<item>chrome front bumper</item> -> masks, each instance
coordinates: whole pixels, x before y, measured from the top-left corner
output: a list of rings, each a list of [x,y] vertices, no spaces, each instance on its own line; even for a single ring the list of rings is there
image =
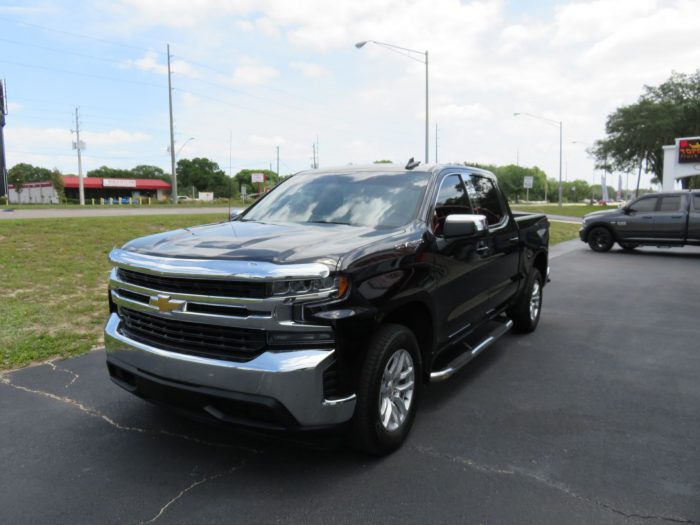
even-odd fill
[[[246,394],[274,399],[286,408],[301,428],[330,426],[347,422],[352,417],[355,407],[355,394],[342,399],[325,400],[323,392],[323,374],[333,361],[335,349],[315,349],[267,351],[250,361],[241,363],[183,354],[159,349],[130,339],[119,331],[120,319],[118,314],[112,312],[105,328],[105,344],[108,362],[126,367],[172,383],[212,389],[233,394]]]

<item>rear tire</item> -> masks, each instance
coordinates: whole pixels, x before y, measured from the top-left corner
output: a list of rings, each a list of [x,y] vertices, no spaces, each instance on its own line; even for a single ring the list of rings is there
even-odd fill
[[[540,271],[536,268],[532,268],[525,289],[516,303],[508,312],[513,324],[514,331],[525,333],[529,333],[534,331],[538,325],[541,313],[542,303],[543,279]]]
[[[360,450],[377,455],[387,454],[399,448],[405,440],[414,421],[422,377],[421,370],[421,357],[418,344],[413,333],[405,326],[394,324],[387,324],[379,328],[372,337],[365,360],[360,374],[355,414],[352,422],[353,428],[353,445]]]
[[[588,244],[593,251],[600,252],[606,252],[610,250],[615,242],[612,233],[605,227],[595,227],[588,233]]]

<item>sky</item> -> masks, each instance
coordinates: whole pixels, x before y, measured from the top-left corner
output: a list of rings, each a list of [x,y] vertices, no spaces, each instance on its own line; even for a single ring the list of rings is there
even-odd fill
[[[619,106],[636,102],[645,85],[658,85],[675,72],[692,73],[700,64],[698,0],[599,0],[595,1],[439,0],[220,0],[0,1],[0,77],[6,80],[9,109],[5,134],[9,167],[21,161],[77,174],[77,157],[72,148],[75,108],[79,108],[84,171],[104,165],[123,168],[149,163],[170,170],[166,45],[171,47],[175,139],[178,158],[208,157],[233,174],[243,168],[276,170],[276,147],[280,153],[280,173],[289,174],[311,167],[312,145],[317,142],[320,167],[366,164],[382,158],[403,164],[411,157],[424,161],[425,132],[425,55],[413,54],[414,60],[373,43],[356,49],[355,42],[373,40],[429,53],[430,162],[456,162],[537,166],[556,179],[559,175],[559,124],[563,130],[563,179],[601,182],[586,148],[605,135],[605,118]]]

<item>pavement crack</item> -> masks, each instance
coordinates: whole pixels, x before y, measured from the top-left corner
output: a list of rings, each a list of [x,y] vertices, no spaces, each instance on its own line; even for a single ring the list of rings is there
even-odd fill
[[[66,389],[73,385],[80,377],[77,373],[71,370],[63,368],[56,366],[55,361],[57,360],[51,360],[44,363],[45,365],[50,367],[54,371],[59,372],[63,372],[71,375],[72,379],[63,387]]]
[[[5,373],[0,373],[0,383],[4,384],[12,388],[29,393],[45,397],[66,404],[79,410],[85,414],[99,419],[120,430],[145,434],[149,434],[162,435],[206,446],[240,450],[256,454],[261,452],[261,450],[250,447],[220,443],[204,440],[184,434],[172,432],[161,429],[149,429],[125,425],[120,424],[108,416],[93,408],[91,408],[76,400],[69,397],[31,388],[13,383],[10,377]]]
[[[164,514],[169,507],[186,494],[198,486],[230,474],[244,465],[244,462],[239,465],[231,468],[224,472],[222,472],[201,478],[183,489],[161,507],[156,515],[149,519],[138,523],[138,525],[143,525],[155,522]]]
[[[656,520],[665,522],[695,525],[700,525],[700,521],[677,517],[637,513],[624,511],[606,503],[579,494],[562,483],[552,481],[542,476],[519,469],[503,469],[478,463],[468,458],[441,452],[433,448],[419,445],[410,445],[415,451],[435,458],[439,458],[465,465],[479,472],[499,475],[518,476],[530,479],[556,490],[585,503],[597,506],[610,512],[632,519]]]

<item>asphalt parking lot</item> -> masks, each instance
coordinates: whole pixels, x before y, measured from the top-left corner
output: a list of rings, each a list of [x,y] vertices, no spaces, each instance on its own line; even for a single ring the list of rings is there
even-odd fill
[[[344,448],[319,448],[318,443],[295,444],[216,430],[176,417],[123,392],[108,380],[102,351],[6,373],[0,383],[0,522],[7,523],[423,523],[545,524],[650,523],[700,523],[700,280],[700,249],[664,250],[646,248],[630,254],[618,250],[599,255],[575,240],[556,248],[551,263],[553,281],[545,290],[541,325],[533,335],[508,335],[448,382],[425,388],[414,430],[406,446],[388,458],[373,459]]]

